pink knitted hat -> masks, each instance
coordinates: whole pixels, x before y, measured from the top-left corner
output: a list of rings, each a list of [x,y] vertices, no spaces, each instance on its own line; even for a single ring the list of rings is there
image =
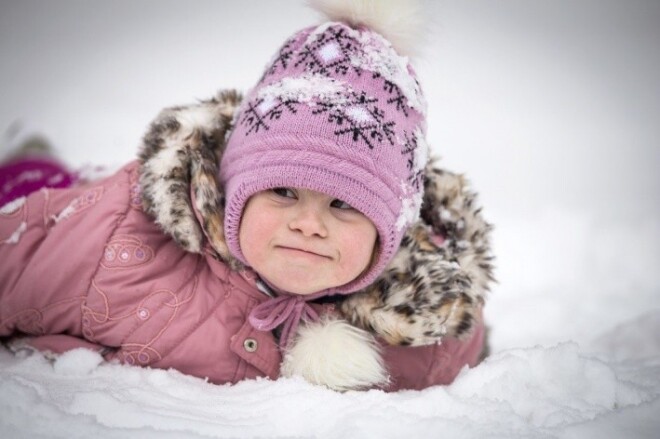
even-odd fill
[[[247,95],[235,118],[234,128],[228,139],[221,165],[220,176],[226,192],[225,233],[230,251],[241,261],[246,262],[239,244],[239,227],[243,210],[249,197],[260,191],[277,187],[295,187],[318,191],[345,201],[368,217],[378,229],[380,246],[376,260],[366,272],[353,281],[324,294],[350,293],[369,285],[380,274],[396,253],[406,228],[418,218],[423,192],[423,171],[427,161],[428,149],[425,140],[425,102],[414,72],[406,57],[400,55],[384,37],[365,26],[350,26],[341,22],[330,22],[296,32],[278,51],[258,83]]]

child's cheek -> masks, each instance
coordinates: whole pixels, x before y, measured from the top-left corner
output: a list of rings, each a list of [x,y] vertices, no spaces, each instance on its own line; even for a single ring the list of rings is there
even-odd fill
[[[374,226],[369,223],[361,227],[353,233],[348,233],[344,235],[344,243],[346,250],[345,267],[351,268],[356,272],[355,277],[364,271],[370,264],[374,255],[377,233]]]

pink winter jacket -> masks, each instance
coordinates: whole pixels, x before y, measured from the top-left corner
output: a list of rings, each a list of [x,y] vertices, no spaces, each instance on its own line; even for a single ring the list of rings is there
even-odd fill
[[[236,272],[212,257],[184,251],[142,211],[138,177],[138,162],[132,162],[108,178],[87,186],[70,189],[43,189],[0,210],[0,337],[21,333],[37,336],[32,343],[36,348],[58,352],[81,346],[97,349],[109,360],[116,359],[123,363],[167,369],[171,368],[221,384],[259,377],[278,378],[282,358],[275,337],[252,327],[246,318],[251,309],[269,298],[257,288],[253,271]],[[383,346],[383,353],[392,383],[386,390],[421,389],[436,384],[449,384],[464,366],[476,364],[483,344],[484,326],[480,323],[468,341],[444,338],[442,344],[421,347]]]

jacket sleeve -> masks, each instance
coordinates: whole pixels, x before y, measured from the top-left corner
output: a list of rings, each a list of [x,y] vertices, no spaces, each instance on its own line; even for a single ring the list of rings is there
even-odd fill
[[[106,241],[129,206],[126,172],[122,170],[107,179],[88,186],[65,189],[42,189],[0,210],[0,335],[10,335],[16,331],[34,335],[65,333],[79,336],[81,329],[81,307],[89,290],[91,280],[104,251]]]
[[[479,320],[467,338],[445,337],[438,343],[422,346],[395,346],[381,341],[383,359],[389,374],[389,384],[383,389],[387,391],[412,390],[420,390],[435,385],[446,385],[451,384],[463,368],[476,366],[482,358],[485,348],[485,328],[483,322]]]

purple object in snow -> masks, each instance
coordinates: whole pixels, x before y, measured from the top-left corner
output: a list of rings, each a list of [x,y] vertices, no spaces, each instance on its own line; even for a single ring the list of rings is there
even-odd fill
[[[55,160],[45,158],[25,157],[13,161],[0,166],[0,207],[23,196],[26,196],[33,192],[45,187],[50,188],[63,188],[71,186],[76,180],[76,176]]]

